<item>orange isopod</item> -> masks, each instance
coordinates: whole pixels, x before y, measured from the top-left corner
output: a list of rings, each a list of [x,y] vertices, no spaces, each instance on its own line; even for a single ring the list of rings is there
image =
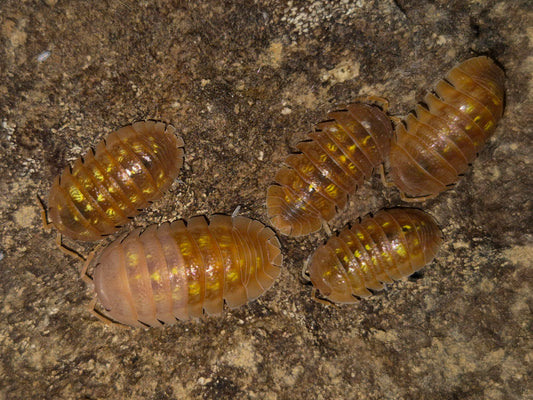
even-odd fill
[[[93,241],[115,232],[132,217],[136,215],[153,201],[161,197],[176,178],[183,163],[183,140],[175,135],[175,128],[161,122],[145,121],[126,126],[111,134],[83,157],[78,158],[72,167],[65,168],[61,175],[57,176],[50,190],[48,205],[51,222],[62,234],[77,240]]]
[[[291,236],[305,235],[319,230],[323,222],[333,218],[337,210],[345,207],[349,194],[353,194],[364,181],[372,175],[374,168],[382,164],[389,150],[392,133],[392,124],[386,113],[387,102],[383,99],[377,99],[384,104],[383,110],[375,105],[356,102],[329,113],[327,120],[318,124],[313,132],[308,135],[310,140],[300,142],[296,146],[300,153],[289,155],[284,162],[285,166],[280,169],[275,177],[275,183],[267,189],[267,209],[272,225],[283,234]]]
[[[384,288],[383,283],[390,283],[403,277],[407,277],[431,262],[442,244],[442,234],[435,220],[428,214],[418,209],[396,208],[378,211],[374,216],[366,216],[360,222],[332,237],[323,245],[319,246],[312,256],[308,265],[310,279],[315,289],[332,302],[343,303],[353,303],[372,294],[368,289],[379,290]]]
[[[504,93],[504,72],[488,57],[482,56],[467,60],[451,69],[444,80],[439,81],[434,90],[435,94],[429,93],[424,98],[425,106],[419,103],[414,112],[405,117],[405,124],[398,124],[395,131],[396,137],[391,146],[389,157],[392,181],[400,190],[404,199],[406,194],[412,201],[423,201],[428,197],[432,197],[449,188],[459,180],[459,176],[465,172],[493,132],[503,113]]]
[[[180,220],[160,225],[151,225],[143,231],[139,229],[133,231],[122,240],[115,240],[100,255],[95,268],[93,280],[97,298],[106,311],[106,319],[133,326],[158,326],[175,323],[176,319],[186,320],[208,314],[222,313],[224,300],[230,308],[238,307],[258,297],[270,287],[279,274],[282,261],[279,242],[273,231],[259,222],[242,216],[233,217],[214,214],[209,225],[203,216],[191,218],[186,224]]]

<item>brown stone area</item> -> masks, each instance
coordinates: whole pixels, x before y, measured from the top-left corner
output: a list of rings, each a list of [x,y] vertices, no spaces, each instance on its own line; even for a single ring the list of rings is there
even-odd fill
[[[532,194],[531,154],[532,144],[533,11],[529,0],[212,1],[155,1],[2,0],[0,12],[0,399],[441,399],[524,399],[533,397]],[[240,214],[266,222],[265,191],[286,154],[331,108],[365,94],[389,98],[391,114],[405,115],[448,70],[462,60],[481,54],[489,55],[504,68],[507,78],[506,109],[499,128],[456,188],[418,205],[438,219],[446,239],[434,262],[409,279],[397,282],[370,298],[350,306],[331,307],[311,301],[311,288],[299,279],[302,264],[315,247],[326,239],[324,231],[299,239],[281,238],[285,261],[278,282],[257,301],[217,317],[156,329],[122,329],[105,325],[86,310],[93,291],[79,277],[80,261],[57,250],[54,233],[43,231],[35,194],[46,198],[54,177],[68,164],[109,133],[136,120],[154,118],[172,123],[185,141],[185,165],[170,192],[121,231],[167,220],[217,213],[230,214],[240,205]],[[351,197],[349,206],[329,224],[334,232],[362,215],[384,207],[403,205],[395,188],[384,188],[376,175]],[[66,240],[67,244],[87,254],[95,245]]]

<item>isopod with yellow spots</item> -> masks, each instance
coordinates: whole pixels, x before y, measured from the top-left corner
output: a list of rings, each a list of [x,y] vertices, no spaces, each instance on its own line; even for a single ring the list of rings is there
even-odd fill
[[[296,144],[299,153],[291,154],[284,160],[284,165],[276,174],[273,185],[269,186],[266,199],[267,209],[272,225],[283,234],[291,236],[302,236],[319,230],[323,223],[333,218],[338,210],[342,210],[346,205],[349,195],[354,193],[372,174],[374,169],[383,163],[388,153],[392,136],[392,124],[385,112],[388,104],[385,99],[373,97],[367,99],[383,104],[383,110],[373,104],[366,104],[363,100],[352,103],[328,114],[327,119],[316,126],[315,131],[308,135],[309,139]]]
[[[395,131],[396,137],[391,146],[389,158],[393,183],[397,186],[405,200],[422,201],[450,188],[469,167],[494,131],[503,114],[504,98],[504,72],[488,57],[482,56],[469,59],[451,69],[445,79],[439,81],[435,88],[435,94],[429,92],[424,99],[425,105],[419,104],[413,112],[404,119],[405,124],[398,124]]]
[[[282,261],[279,242],[273,231],[259,222],[242,216],[233,217],[221,215],[213,215],[209,225],[203,216],[191,218],[187,223],[181,220],[132,231],[123,240],[118,239],[103,250],[96,263],[93,280],[97,298],[104,309],[106,319],[132,326],[157,326],[200,317],[204,314],[218,314],[222,312],[224,301],[231,308],[238,307],[262,295],[273,283],[279,274]]]
[[[311,257],[308,266],[309,276],[315,290],[319,290],[320,294],[335,303],[353,303],[372,294],[368,289],[379,290],[384,288],[384,284],[409,276],[432,261],[439,249],[442,242],[441,232],[435,220],[429,214],[417,209],[401,208],[378,211],[374,216],[368,216],[350,228],[344,229],[336,236],[331,237],[326,243],[318,247]]]
[[[175,134],[175,128],[162,122],[150,121],[143,121],[126,126],[112,133],[84,156],[77,159],[72,167],[67,167],[54,181],[49,194],[48,207],[51,222],[61,234],[77,240],[94,241],[115,232],[133,216],[163,195],[177,177],[183,163],[183,140]]]

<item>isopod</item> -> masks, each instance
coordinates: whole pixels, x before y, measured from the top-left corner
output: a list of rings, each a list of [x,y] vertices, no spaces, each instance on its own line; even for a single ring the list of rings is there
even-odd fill
[[[395,139],[391,146],[389,159],[390,163],[392,180],[402,193],[403,197],[408,196],[414,201],[421,201],[438,194],[450,188],[468,168],[493,132],[503,113],[504,91],[504,72],[488,57],[483,56],[469,59],[451,69],[445,79],[440,80],[434,90],[435,94],[429,92],[424,99],[425,106],[419,103],[414,112],[405,117],[405,124],[398,124],[395,131]]]
[[[99,240],[103,236],[113,233],[141,210],[162,196],[176,178],[183,163],[183,140],[175,135],[175,128],[161,122],[145,121],[126,126],[112,133],[84,156],[77,159],[72,167],[67,167],[54,181],[49,194],[48,206],[51,222],[60,233],[74,239],[89,241]]]
[[[396,208],[377,212],[373,217],[367,216],[357,224],[343,230],[336,236],[331,237],[326,243],[318,247],[311,257],[308,266],[310,279],[315,289],[332,302],[341,303],[353,303],[372,294],[368,289],[379,290],[384,288],[383,283],[389,283],[412,274],[432,261],[440,247],[442,240],[441,232],[434,219],[426,213],[418,209]]]
[[[323,222],[333,218],[337,210],[345,207],[349,194],[353,194],[362,183],[372,175],[374,168],[382,164],[389,151],[392,134],[392,124],[386,113],[387,102],[383,99],[379,99],[384,105],[383,110],[376,105],[356,102],[329,113],[326,120],[316,125],[315,131],[308,135],[309,140],[300,142],[296,146],[300,153],[291,154],[285,159],[284,165],[275,176],[275,183],[267,189],[267,211],[272,224],[283,234],[291,236],[305,235],[319,230]]]
[[[139,229],[133,231],[122,240],[117,239],[104,249],[96,263],[93,279],[97,299],[106,311],[106,318],[129,326],[159,326],[202,316],[204,312],[209,315],[222,313],[224,301],[231,308],[238,307],[260,296],[270,287],[279,274],[282,261],[279,242],[273,231],[259,222],[242,216],[233,217],[222,215],[213,215],[209,225],[203,216],[193,217],[185,224],[182,220],[150,226],[143,231]],[[86,275],[87,264],[81,275]]]

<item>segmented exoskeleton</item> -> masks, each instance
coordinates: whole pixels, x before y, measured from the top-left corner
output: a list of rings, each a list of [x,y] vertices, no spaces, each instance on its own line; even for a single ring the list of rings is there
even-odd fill
[[[275,177],[275,183],[267,189],[267,210],[273,226],[285,235],[300,236],[319,230],[323,222],[333,218],[337,209],[343,209],[347,202],[349,194],[353,194],[362,183],[371,176],[375,167],[382,164],[389,150],[392,133],[392,124],[385,112],[375,105],[362,103],[352,103],[328,114],[327,120],[316,125],[316,130],[308,135],[310,140],[300,142],[296,146],[300,153],[289,155]],[[384,103],[386,111],[386,101],[378,99]]]
[[[372,294],[368,289],[379,290],[384,288],[383,283],[389,283],[412,274],[432,261],[442,242],[441,231],[432,217],[418,209],[398,208],[378,211],[374,216],[367,216],[358,223],[341,231],[338,235],[332,237],[324,244],[318,247],[311,257],[308,267],[311,282],[321,295],[333,302],[342,303],[354,303],[361,297],[366,297]]]
[[[77,159],[72,167],[67,167],[54,181],[49,194],[48,206],[51,222],[60,233],[74,239],[89,241],[99,240],[104,236],[112,233],[156,199],[160,198],[176,178],[183,163],[183,140],[175,135],[173,127],[160,122],[146,121],[132,124],[112,133],[84,156]]]
[[[457,182],[462,174],[466,171],[493,132],[503,113],[504,91],[504,72],[490,59],[483,56],[470,59],[454,67],[436,86],[433,93],[428,93],[424,99],[424,104],[418,104],[414,112],[405,117],[404,124],[398,124],[395,131],[396,137],[391,146],[389,157],[392,181],[404,195],[411,196],[412,201],[421,201],[438,194]]]
[[[279,242],[273,231],[258,221],[239,216],[235,217],[214,214],[209,225],[204,217],[193,217],[186,223],[180,220],[135,230],[123,239],[112,242],[100,255],[95,267],[93,280],[97,297],[103,307],[107,318],[126,325],[137,326],[158,326],[175,323],[176,319],[185,320],[207,314],[222,313],[224,300],[231,309],[240,306],[258,297],[270,287],[279,274],[282,261]]]

